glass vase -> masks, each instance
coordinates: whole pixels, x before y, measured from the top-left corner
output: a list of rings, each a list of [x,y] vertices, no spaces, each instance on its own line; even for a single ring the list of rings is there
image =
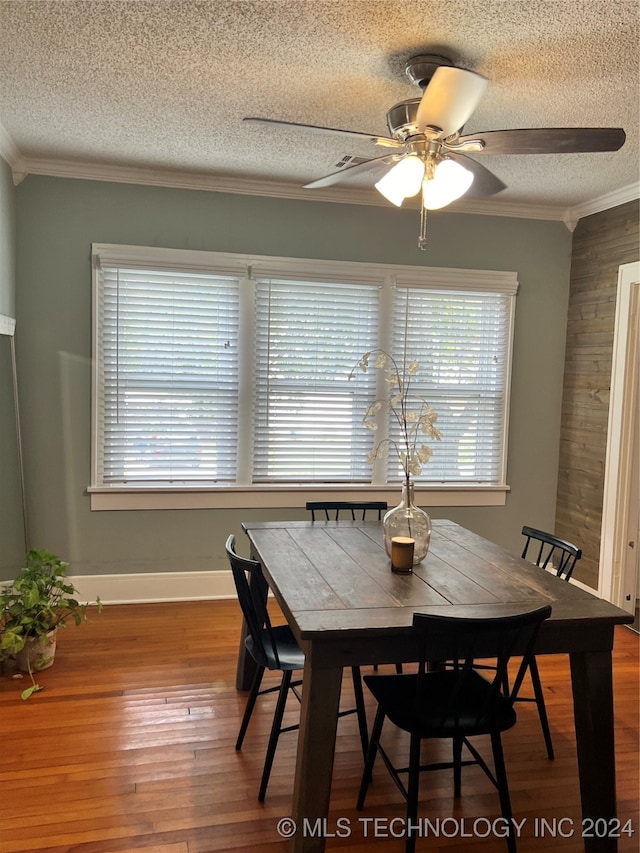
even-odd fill
[[[410,481],[403,483],[402,492],[402,499],[399,505],[387,512],[383,519],[383,531],[385,548],[388,556],[392,557],[392,539],[396,537],[403,537],[413,539],[415,544],[414,546],[413,565],[420,563],[426,556],[429,548],[431,533],[431,521],[429,515],[414,503],[414,484]]]

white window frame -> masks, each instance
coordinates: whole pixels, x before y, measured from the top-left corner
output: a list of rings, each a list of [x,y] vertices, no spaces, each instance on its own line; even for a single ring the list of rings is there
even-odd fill
[[[344,500],[366,499],[387,501],[394,505],[399,493],[399,485],[349,484],[251,484],[191,486],[152,485],[148,487],[122,485],[98,486],[98,458],[96,439],[98,434],[97,375],[97,310],[100,265],[126,265],[218,273],[244,278],[298,278],[304,280],[375,284],[382,286],[382,299],[389,298],[393,287],[431,287],[444,290],[500,292],[510,295],[508,363],[506,367],[505,410],[503,442],[502,482],[496,485],[460,484],[416,484],[417,501],[424,506],[504,506],[509,488],[506,482],[506,467],[515,302],[518,285],[516,272],[475,270],[317,260],[94,243],[92,247],[92,357],[91,484],[88,488],[92,510],[231,508],[301,508],[306,501],[334,496]],[[250,395],[241,394],[241,421],[246,428],[239,427],[239,441],[250,440],[251,425]],[[240,371],[253,361],[253,340],[241,331]],[[241,288],[240,323],[251,321],[253,302],[249,288]],[[238,477],[246,479],[246,472],[241,471]]]

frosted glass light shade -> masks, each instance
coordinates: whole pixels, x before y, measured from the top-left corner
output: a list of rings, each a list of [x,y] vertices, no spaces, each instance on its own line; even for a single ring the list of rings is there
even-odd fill
[[[416,155],[410,154],[401,160],[375,184],[376,189],[389,201],[399,207],[406,197],[414,196],[420,191],[425,173],[425,165],[422,159]]]
[[[437,68],[425,90],[417,111],[416,124],[421,132],[428,126],[435,127],[441,130],[441,137],[445,138],[459,130],[464,126],[480,102],[487,88],[488,80],[480,75],[470,71],[453,67],[444,66]]]
[[[424,207],[429,210],[442,208],[464,195],[472,184],[474,177],[473,173],[452,160],[444,159],[435,168],[432,180],[425,179],[422,184]]]

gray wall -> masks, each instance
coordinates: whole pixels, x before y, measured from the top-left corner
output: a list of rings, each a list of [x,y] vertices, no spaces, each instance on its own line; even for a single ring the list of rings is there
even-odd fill
[[[432,509],[433,517],[449,517],[511,549],[518,550],[522,523],[551,527],[554,522],[564,350],[572,235],[562,223],[441,213],[430,215],[428,252],[417,251],[418,211],[263,198],[142,186],[29,176],[17,189],[17,312],[21,329],[19,350],[28,500],[33,543],[72,561],[71,574],[224,569],[223,542],[230,531],[240,536],[242,519],[305,518],[304,510],[222,510],[90,512],[86,490],[90,461],[90,355],[91,333],[90,246],[92,241],[316,258],[517,271],[520,284],[516,317],[508,478],[511,489],[505,508]]]
[[[7,335],[0,335],[0,578],[9,578],[15,576],[17,570],[23,563],[25,547],[23,532],[22,507],[18,463],[12,376],[10,340]],[[15,191],[9,166],[0,157],[0,315],[15,318],[15,263],[16,241]]]

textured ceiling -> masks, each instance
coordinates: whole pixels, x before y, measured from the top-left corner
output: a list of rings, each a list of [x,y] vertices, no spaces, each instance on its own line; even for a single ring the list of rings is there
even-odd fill
[[[369,142],[241,123],[242,116],[256,115],[386,134],[385,113],[395,102],[421,94],[404,75],[404,61],[417,53],[438,52],[490,79],[489,89],[464,131],[530,127],[621,126],[628,138],[620,152],[599,154],[485,156],[481,161],[505,182],[508,188],[486,204],[536,205],[568,209],[637,184],[639,175],[639,6],[638,1],[520,0],[379,0],[313,0],[174,2],[39,2],[0,0],[0,118],[4,143],[29,171],[60,173],[60,162],[71,175],[72,165],[149,169],[244,181],[268,181],[298,187],[331,171],[345,153],[369,158],[385,153]],[[361,178],[332,189],[347,196],[372,182]]]

